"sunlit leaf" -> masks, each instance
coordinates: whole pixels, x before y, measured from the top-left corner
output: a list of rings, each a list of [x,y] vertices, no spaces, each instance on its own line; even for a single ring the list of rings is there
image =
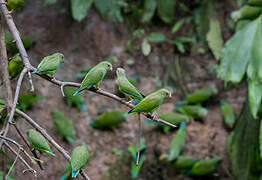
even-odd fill
[[[221,58],[221,54],[223,46],[223,41],[222,37],[220,24],[218,20],[215,18],[210,18],[210,26],[209,30],[207,34],[207,40],[209,47],[217,60],[219,60]]]
[[[93,2],[93,0],[71,0],[71,5],[72,17],[79,22],[83,20],[86,17],[88,10],[92,4]]]
[[[146,56],[148,56],[149,55],[151,51],[151,47],[150,44],[149,44],[147,39],[145,38],[142,43],[141,49],[142,47],[142,53]]]

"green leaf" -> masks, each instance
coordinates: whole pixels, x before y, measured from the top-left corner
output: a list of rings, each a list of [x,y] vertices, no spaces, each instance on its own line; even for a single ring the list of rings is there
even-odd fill
[[[212,17],[214,14],[213,0],[202,0],[199,8],[196,10],[195,14],[195,23],[197,27],[197,31],[199,38],[202,43],[205,43],[206,41],[206,35],[209,30],[209,17]]]
[[[71,5],[72,17],[79,22],[83,20],[86,17],[87,13],[93,2],[93,0],[71,0]]]
[[[222,57],[221,56],[223,45],[223,41],[222,37],[220,24],[218,20],[215,18],[210,18],[210,25],[209,32],[207,34],[207,40],[209,47],[211,50],[217,61],[218,60]]]
[[[157,5],[157,11],[158,15],[163,22],[168,24],[172,23],[174,18],[175,8],[176,1],[174,0],[158,0]]]
[[[151,47],[150,44],[149,44],[147,39],[145,38],[142,43],[142,48],[141,46],[143,54],[146,56],[148,56],[149,55],[151,51]]]
[[[157,5],[157,0],[145,0],[144,3],[144,8],[141,21],[143,23],[148,23],[152,18],[154,16]]]
[[[165,35],[162,33],[153,32],[151,33],[150,34],[147,39],[149,42],[164,42],[166,39]]]
[[[179,31],[183,24],[188,23],[193,19],[190,17],[186,17],[188,18],[183,18],[181,19],[174,25],[172,29],[172,33],[177,33],[175,32]]]
[[[57,1],[58,0],[45,0],[44,5],[46,6],[55,4]]]
[[[254,21],[253,21],[240,30],[232,37],[227,42],[224,47],[222,51],[222,57],[220,66],[218,70],[218,77],[226,81],[230,81],[234,83],[239,83],[242,79],[244,76],[249,62],[253,60],[254,58],[253,41],[255,38],[257,28],[260,23],[261,19],[261,17]],[[249,71],[250,76],[257,73],[250,71],[254,69],[252,67]]]
[[[248,94],[250,106],[251,112],[254,118],[256,118],[257,114],[258,111],[261,103],[262,91],[262,83],[256,82],[252,80],[249,80],[248,83]]]

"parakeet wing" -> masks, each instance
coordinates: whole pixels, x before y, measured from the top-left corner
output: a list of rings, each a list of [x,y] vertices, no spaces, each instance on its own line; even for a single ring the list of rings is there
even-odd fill
[[[86,163],[88,159],[89,155],[88,151],[86,146],[82,145],[83,146],[79,146],[74,149],[71,156],[71,161],[72,173],[72,177],[76,177],[79,171]]]
[[[119,86],[120,92],[121,90],[124,94],[128,94],[126,95],[130,96],[135,99],[139,99],[139,100],[143,98],[139,91],[125,78],[126,79],[122,78],[119,81]]]
[[[80,89],[90,87],[88,86],[96,85],[94,84],[100,83],[100,82],[104,77],[106,73],[106,69],[102,68],[95,68],[91,70],[90,70],[82,82]]]
[[[132,111],[133,112],[151,112],[153,111],[163,103],[164,98],[159,95],[160,94],[154,93],[150,95],[149,95],[142,100],[141,102],[136,105]]]

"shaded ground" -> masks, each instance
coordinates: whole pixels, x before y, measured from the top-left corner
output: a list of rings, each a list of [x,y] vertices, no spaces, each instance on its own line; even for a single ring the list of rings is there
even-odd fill
[[[44,56],[57,52],[65,54],[65,62],[58,71],[56,75],[56,79],[67,79],[73,81],[77,81],[73,74],[98,62],[109,55],[117,56],[118,60],[113,67],[123,66],[127,71],[128,76],[137,75],[139,78],[138,87],[145,94],[157,89],[155,82],[156,73],[160,75],[160,80],[163,79],[168,67],[174,68],[173,46],[166,44],[154,45],[152,53],[146,58],[140,53],[135,53],[131,56],[123,52],[126,43],[132,32],[129,27],[123,24],[109,21],[103,21],[95,11],[91,9],[86,19],[81,23],[74,22],[70,16],[60,11],[61,4],[44,8],[41,1],[27,0],[24,11],[16,15],[14,19],[22,35],[35,35],[37,39],[35,46],[29,52],[32,64],[37,65]],[[52,108],[58,108],[75,123],[77,140],[74,147],[80,144],[88,144],[91,155],[90,159],[84,169],[93,180],[101,179],[102,173],[109,169],[110,165],[114,163],[118,157],[111,152],[114,147],[126,151],[128,146],[134,144],[138,125],[135,115],[129,117],[127,122],[123,123],[120,127],[113,132],[95,130],[88,125],[93,121],[98,113],[116,109],[129,110],[113,100],[88,92],[84,93],[87,112],[81,112],[77,109],[66,106],[64,102],[59,88],[39,78],[34,76],[33,80],[35,85],[37,94],[45,98],[35,103],[34,107],[28,113],[40,124],[69,152],[74,148],[61,140],[54,130],[51,112]],[[223,126],[222,120],[220,116],[219,99],[227,99],[239,111],[245,96],[245,88],[240,87],[228,92],[222,92],[219,97],[213,99],[208,106],[209,112],[204,122],[194,121],[188,125],[187,130],[186,145],[182,154],[204,159],[220,155],[223,160],[214,176],[205,179],[231,179],[228,160],[225,149],[225,141],[227,133]],[[174,133],[164,134],[147,125],[145,131],[148,149],[146,153],[148,157],[139,179],[143,180],[174,179],[178,180],[191,179],[175,172],[169,167],[159,162],[155,156],[167,151],[168,145]],[[191,55],[181,57],[180,61],[186,85],[190,91],[200,87],[213,86],[222,87],[223,83],[216,80],[215,74],[208,71],[208,65],[216,63],[211,54],[200,55],[192,51]],[[44,171],[40,171],[39,179],[47,180],[55,180],[59,178],[65,162],[64,158],[55,150],[57,157],[53,158],[46,155],[40,156],[44,163]],[[182,93],[179,89],[174,98],[161,107],[157,112],[172,111],[175,103]],[[102,88],[113,92],[115,80],[115,75],[110,73],[102,84]],[[23,175],[21,171],[25,168],[22,164],[18,163],[16,174],[16,179],[34,179],[29,175]],[[165,32],[171,28],[149,25],[148,32],[156,31]],[[135,59],[135,65],[126,65],[126,60],[131,57]],[[23,91],[29,91],[29,84],[25,79]],[[21,120],[19,126],[26,129],[30,128]],[[227,14],[227,8],[217,7],[222,13]],[[230,33],[224,30],[224,37],[228,38]],[[122,173],[129,174],[127,167]],[[221,24],[225,24],[225,20],[221,20]]]

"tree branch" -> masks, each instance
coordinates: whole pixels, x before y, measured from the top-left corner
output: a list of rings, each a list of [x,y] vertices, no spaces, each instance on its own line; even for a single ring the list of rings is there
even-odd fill
[[[68,154],[66,150],[62,149],[64,148],[62,147],[57,143],[56,142],[46,131],[45,129],[44,129],[29,116],[25,113],[17,109],[16,108],[16,113],[22,116],[28,123],[42,134],[56,149],[69,161],[71,160],[71,158],[69,154]],[[83,177],[88,180],[90,180],[91,179],[87,176],[86,172],[85,174],[82,170],[80,172]]]

